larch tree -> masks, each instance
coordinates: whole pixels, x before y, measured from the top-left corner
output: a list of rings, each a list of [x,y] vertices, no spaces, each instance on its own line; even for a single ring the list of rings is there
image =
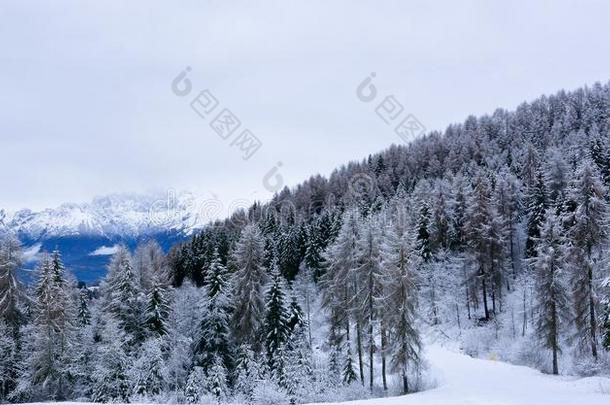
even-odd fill
[[[323,306],[330,311],[330,343],[339,347],[347,346],[346,352],[351,354],[351,321],[352,297],[359,290],[356,275],[356,271],[358,267],[358,262],[360,231],[360,215],[356,209],[350,209],[344,212],[341,229],[334,243],[330,245],[325,253],[325,260],[327,264],[326,273],[322,280],[322,298]],[[357,347],[361,382],[364,384],[364,367],[362,353],[361,330],[361,323],[356,318]]]
[[[51,256],[44,257],[39,266],[35,295],[35,301],[34,338],[27,372],[36,394],[42,398],[53,400],[60,400],[68,398],[71,392],[72,352],[74,345],[74,332],[76,324],[76,313],[69,288],[74,288],[66,282],[65,270],[63,266],[59,252],[55,251]]]
[[[570,198],[576,203],[576,209],[573,214],[569,236],[571,243],[570,257],[573,268],[573,276],[572,280],[575,308],[575,319],[579,337],[582,344],[590,347],[592,356],[597,360],[598,352],[597,348],[598,342],[598,302],[596,294],[595,277],[594,271],[597,265],[594,254],[606,240],[608,235],[608,204],[605,199],[606,191],[599,174],[593,163],[587,159],[581,163],[570,187]]]
[[[411,367],[417,368],[421,361],[421,339],[415,323],[418,298],[416,278],[417,270],[422,260],[418,251],[416,237],[405,224],[397,223],[390,223],[386,228],[383,252],[384,261],[383,294],[383,305],[388,309],[383,315],[390,329],[389,334],[390,338],[387,350],[391,360],[390,362],[391,370],[400,374],[402,381],[402,390],[404,395],[409,392],[409,371]]]
[[[359,288],[353,298],[354,302],[352,306],[355,313],[356,319],[362,320],[363,327],[367,328],[367,344],[369,359],[369,386],[373,391],[374,377],[374,358],[377,350],[376,343],[375,327],[378,321],[379,313],[386,309],[380,306],[380,298],[382,294],[382,287],[381,280],[383,276],[383,269],[381,265],[382,233],[382,223],[372,215],[364,222],[358,243],[358,250],[356,275]],[[384,382],[386,377],[384,372]]]
[[[560,336],[570,318],[569,293],[566,283],[566,277],[567,257],[566,244],[560,219],[552,212],[547,218],[542,228],[540,240],[537,249],[537,254],[531,263],[536,275],[536,301],[537,327],[536,332],[541,344],[552,352],[552,366],[553,374],[559,374],[558,356],[561,351],[560,344]]]

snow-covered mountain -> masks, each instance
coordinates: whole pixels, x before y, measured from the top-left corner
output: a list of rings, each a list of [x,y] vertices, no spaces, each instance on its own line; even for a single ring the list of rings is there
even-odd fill
[[[26,209],[10,214],[0,209],[0,229],[11,232],[29,240],[36,240],[54,237],[81,236],[111,236],[121,235],[127,237],[133,237],[167,231],[174,231],[188,235],[203,226],[208,219],[202,218],[198,213],[196,200],[191,194],[183,193],[179,195],[164,195],[118,194],[95,198],[92,202],[83,204],[67,203],[55,208],[46,209],[38,212]]]
[[[117,244],[124,244],[132,248],[142,241],[154,239],[166,250],[177,242],[187,238],[197,230],[202,228],[210,219],[201,215],[199,208],[203,205],[191,194],[170,192],[166,194],[117,194],[94,198],[91,202],[82,204],[70,203],[40,211],[25,209],[12,213],[0,208],[0,233],[11,233],[19,237],[26,249],[28,267],[33,268],[41,252],[59,248],[66,263],[81,281],[94,282],[105,274],[107,263]]]

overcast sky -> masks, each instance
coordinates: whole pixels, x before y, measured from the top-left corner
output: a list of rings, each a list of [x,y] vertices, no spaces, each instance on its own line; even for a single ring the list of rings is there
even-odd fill
[[[90,1],[1,1],[0,6],[0,208],[43,208],[67,201],[81,202],[108,193],[175,189],[216,196],[228,205],[232,199],[266,199],[271,195],[262,185],[262,177],[281,160],[280,174],[287,185],[295,185],[314,173],[329,174],[336,166],[403,141],[375,113],[375,103],[366,104],[356,97],[356,87],[373,71],[380,96],[393,95],[430,130],[442,130],[450,123],[462,121],[470,114],[492,113],[496,107],[512,108],[539,95],[610,79],[610,3],[606,1],[328,1]],[[216,134],[208,125],[213,117],[200,118],[190,107],[189,102],[203,89],[209,89],[219,102],[219,108],[228,108],[262,143],[261,149],[246,162],[237,148]],[[192,94],[180,98],[170,90],[173,79],[189,65]]]

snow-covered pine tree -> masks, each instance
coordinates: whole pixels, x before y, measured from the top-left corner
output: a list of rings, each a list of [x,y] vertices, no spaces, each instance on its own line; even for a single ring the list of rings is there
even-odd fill
[[[528,201],[528,218],[527,229],[526,252],[526,257],[529,258],[535,257],[536,253],[536,243],[540,236],[540,230],[545,220],[547,207],[547,193],[545,183],[544,175],[541,169],[538,167],[536,174],[535,181],[529,190]]]
[[[147,295],[146,299],[145,318],[145,325],[147,328],[149,334],[156,338],[166,335],[168,332],[168,325],[167,325],[170,309],[168,295],[164,284],[159,280],[159,276],[155,273],[151,273],[151,277],[150,290]]]
[[[454,232],[452,219],[453,215],[451,204],[450,191],[450,186],[448,180],[441,179],[435,182],[432,194],[432,203],[430,229],[430,238],[432,246],[432,250],[444,249],[448,249],[453,238]]]
[[[23,315],[19,309],[19,301],[24,298],[24,290],[22,285],[17,276],[17,272],[21,266],[23,261],[20,241],[12,236],[5,236],[0,238],[0,319],[4,320],[13,330],[16,333],[19,326],[23,321],[22,317]]]
[[[384,277],[382,281],[383,289],[382,304],[387,309],[383,314],[390,329],[388,347],[391,370],[399,373],[402,379],[402,390],[404,395],[409,392],[409,367],[417,368],[420,362],[421,339],[415,323],[417,303],[416,275],[421,259],[415,236],[406,224],[398,222],[388,224],[384,235],[383,256]]]
[[[71,366],[73,359],[74,334],[76,325],[76,313],[70,289],[74,287],[65,281],[65,272],[59,252],[55,251],[52,256],[43,258],[39,266],[38,277],[35,293],[35,304],[34,335],[28,367],[28,374],[35,397],[53,400],[60,400],[68,398],[71,392],[73,379]]]
[[[606,240],[608,235],[608,204],[605,200],[606,191],[596,167],[589,159],[585,159],[579,167],[569,190],[571,200],[575,202],[576,208],[572,218],[572,226],[569,232],[569,238],[571,243],[570,256],[573,269],[573,275],[572,282],[575,308],[576,324],[580,341],[584,345],[589,346],[593,357],[597,360],[598,305],[596,293],[595,276],[596,261],[594,254]]]
[[[262,369],[259,361],[255,358],[255,354],[248,345],[243,345],[239,347],[236,362],[235,377],[234,390],[239,397],[248,403],[251,403],[253,399],[254,390],[262,375]]]
[[[300,324],[290,336],[286,344],[285,362],[284,369],[284,387],[291,398],[291,403],[295,404],[302,401],[312,387],[313,379],[313,374],[312,353],[308,343],[304,328]]]
[[[184,390],[184,395],[186,403],[191,404],[196,404],[201,403],[201,399],[202,399],[206,392],[206,377],[205,372],[203,368],[196,365],[190,372],[187,379]]]
[[[22,338],[21,328],[25,320],[25,315],[21,309],[21,303],[25,297],[25,290],[18,278],[17,273],[22,264],[22,257],[21,244],[17,239],[10,236],[0,237],[0,347],[0,401],[4,401],[16,387],[20,370],[21,342]]]
[[[558,215],[564,211],[567,197],[566,195],[571,175],[571,171],[561,150],[557,148],[552,148],[547,153],[548,157],[547,157],[543,175],[547,190],[548,190],[548,206],[553,208]]]
[[[90,296],[86,288],[81,288],[79,292],[78,310],[77,317],[78,323],[82,328],[91,324],[91,315],[89,307]]]
[[[226,268],[221,262],[217,251],[215,251],[209,268],[206,273],[204,301],[202,305],[206,308],[199,327],[198,336],[195,347],[195,353],[198,359],[198,364],[206,369],[212,368],[218,356],[222,359],[226,374],[228,370],[232,368],[232,357],[230,321],[231,302],[229,281]]]
[[[130,346],[142,341],[144,335],[143,318],[142,320],[144,295],[140,288],[138,280],[133,270],[130,252],[122,245],[114,255],[109,266],[108,274],[103,288],[104,302],[104,309],[113,315],[118,320],[120,328],[126,333]]]
[[[562,233],[562,226],[560,220],[554,213],[550,213],[542,227],[540,239],[537,249],[537,254],[531,263],[536,275],[536,301],[537,327],[536,332],[541,344],[546,348],[552,351],[552,364],[553,374],[559,374],[558,356],[561,351],[560,346],[560,336],[569,317],[569,304],[568,289],[565,278],[567,261],[565,239]]]
[[[432,257],[432,249],[430,237],[430,209],[429,204],[425,201],[420,201],[419,206],[419,214],[417,226],[417,236],[418,246],[419,250],[424,262],[428,262]]]
[[[271,271],[271,283],[266,294],[266,313],[264,329],[265,333],[265,345],[269,366],[272,372],[277,372],[281,373],[278,354],[289,336],[288,317],[288,311],[286,307],[286,296],[284,286],[285,283],[276,264]]]
[[[304,313],[298,301],[294,291],[292,291],[291,294],[290,304],[288,305],[287,312],[287,320],[286,324],[288,331],[288,336],[292,336],[292,334],[296,331],[306,327],[306,321],[304,318]]]
[[[226,368],[222,356],[218,354],[215,354],[212,359],[211,366],[207,371],[206,384],[207,392],[214,396],[219,403],[227,397],[229,396],[228,377]]]
[[[234,313],[232,325],[237,344],[249,344],[256,348],[260,347],[262,340],[260,334],[264,321],[264,314],[265,306],[263,289],[266,281],[266,271],[263,264],[264,256],[264,242],[262,234],[256,225],[248,225],[243,230],[240,238],[236,245],[232,258],[232,264],[236,270],[233,280],[233,301]]]
[[[358,380],[354,366],[355,362],[353,356],[351,346],[348,341],[346,341],[344,351],[345,352],[344,357],[344,361],[341,372],[342,374],[342,380],[345,385],[350,385]]]
[[[590,131],[591,142],[590,143],[590,154],[592,159],[595,163],[605,183],[607,189],[610,187],[610,147],[608,143],[607,137],[603,137],[596,125],[595,128]]]
[[[297,299],[297,304],[302,303],[298,306],[302,311],[303,320],[302,321],[307,330],[307,334],[310,347],[312,346],[313,339],[312,334],[312,317],[314,309],[314,305],[318,293],[318,289],[314,279],[314,271],[307,266],[303,266],[293,283],[293,288],[294,298]]]
[[[519,260],[517,256],[518,250],[516,246],[517,238],[517,226],[519,222],[522,205],[521,187],[518,179],[512,174],[508,168],[504,168],[500,173],[497,180],[494,200],[496,210],[502,221],[501,227],[506,231],[507,244],[508,246],[507,250],[513,279],[516,278]],[[507,286],[510,288],[507,279]]]
[[[153,398],[163,392],[166,387],[166,379],[164,371],[163,342],[159,337],[154,337],[146,340],[138,350],[139,355],[135,362],[129,371],[130,379],[133,383],[133,393],[144,398]]]
[[[489,235],[490,225],[493,219],[489,187],[487,180],[480,172],[474,180],[474,188],[469,201],[465,226],[466,236],[470,254],[471,254],[476,264],[476,269],[472,277],[480,283],[482,299],[484,306],[484,319],[489,321],[491,312],[489,306],[488,299],[488,295],[490,287],[490,264]]]
[[[324,272],[324,252],[328,245],[334,237],[333,230],[333,216],[330,211],[325,210],[314,219],[307,229],[306,236],[306,250],[304,258],[306,266],[314,272],[314,276],[316,280],[320,279]]]
[[[115,319],[109,317],[103,321],[104,323],[100,335],[99,349],[95,361],[95,366],[92,378],[93,382],[91,397],[91,401],[102,403],[116,402],[129,403],[132,385],[128,371],[129,361],[125,348],[127,339],[126,334]]]
[[[16,363],[17,359],[17,349],[13,335],[13,329],[4,319],[0,319],[0,401],[5,402],[9,397],[9,396],[16,386],[18,373],[18,368]]]

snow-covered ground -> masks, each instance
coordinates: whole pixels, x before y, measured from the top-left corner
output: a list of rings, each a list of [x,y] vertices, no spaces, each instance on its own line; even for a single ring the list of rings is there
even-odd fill
[[[610,379],[601,377],[581,378],[545,375],[533,369],[490,360],[475,359],[460,353],[453,352],[437,345],[430,345],[427,350],[427,359],[437,380],[437,388],[401,397],[346,402],[343,404],[360,405],[434,405],[440,404],[496,405],[542,405],[546,404],[561,405],[575,405],[580,404],[595,405],[610,404]]]
[[[437,345],[432,345],[427,348],[427,359],[432,369],[430,374],[436,378],[437,388],[407,396],[344,402],[340,404],[347,405],[437,405],[441,404],[476,405],[575,405],[579,404],[594,405],[606,405],[610,403],[610,378],[596,377],[582,378],[546,375],[529,367],[516,366],[497,361],[476,359],[450,350]],[[86,405],[77,403],[64,403],[61,405]]]

